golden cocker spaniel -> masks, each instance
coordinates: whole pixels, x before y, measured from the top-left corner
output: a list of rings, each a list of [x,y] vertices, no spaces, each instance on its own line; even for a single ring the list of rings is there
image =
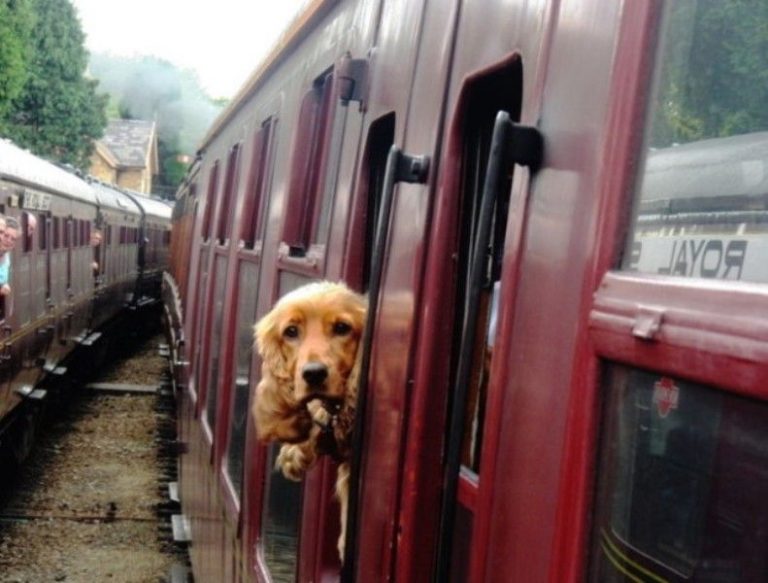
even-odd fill
[[[341,534],[339,540],[339,552],[343,559],[348,493],[350,440],[354,419],[362,337],[367,309],[366,297],[352,291],[342,283],[316,282],[301,287],[285,295],[255,326],[255,338],[262,361],[262,373],[252,410],[259,440],[283,442],[275,464],[287,478],[298,481],[322,453],[331,455],[340,463],[337,474],[336,491],[341,504]]]

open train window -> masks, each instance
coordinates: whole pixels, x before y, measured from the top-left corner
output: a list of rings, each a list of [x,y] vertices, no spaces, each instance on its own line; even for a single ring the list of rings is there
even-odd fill
[[[359,289],[368,290],[371,274],[371,265],[376,228],[380,212],[380,204],[382,199],[387,160],[391,148],[394,143],[395,133],[395,114],[391,113],[380,118],[371,124],[363,173],[363,182],[366,186],[367,192],[367,198],[365,202],[364,247],[356,246],[349,250],[350,254],[358,253],[362,248],[362,284]]]
[[[39,247],[41,251],[47,250],[48,245],[48,233],[49,217],[45,214],[40,214],[38,217]]]
[[[256,133],[254,137],[253,149],[246,193],[245,209],[243,215],[243,224],[241,230],[242,243],[245,249],[253,249],[257,241],[261,239],[263,228],[263,215],[265,214],[266,196],[269,187],[268,168],[273,138],[275,134],[276,122],[272,117],[262,123],[261,127]]]
[[[261,523],[260,551],[274,581],[293,581],[296,577],[298,562],[298,551],[302,504],[302,487],[300,483],[286,479],[279,470],[275,468],[275,460],[280,448],[280,443],[274,443],[269,446],[269,451],[266,462],[267,474],[265,482]],[[281,297],[292,290],[311,282],[308,278],[288,272],[282,272],[280,276],[279,292]]]
[[[446,500],[445,505],[456,504],[450,567],[451,581],[466,580],[474,516],[474,505],[479,479],[480,455],[484,432],[485,406],[495,339],[495,326],[512,178],[512,167],[502,160],[503,173],[492,213],[490,237],[485,253],[484,274],[479,292],[479,305],[476,321],[469,323],[470,335],[462,340],[461,330],[467,314],[471,285],[471,266],[476,244],[484,186],[497,112],[506,111],[514,122],[520,118],[522,92],[522,64],[516,57],[488,73],[470,80],[464,87],[458,121],[461,138],[461,164],[458,182],[460,201],[456,226],[457,280],[454,320],[456,324],[451,359],[452,399],[463,399],[464,412],[461,437],[459,475],[447,479],[458,479],[457,501]],[[467,379],[459,379],[459,364],[462,359],[469,359]],[[447,549],[442,550],[445,560]],[[499,91],[500,86],[508,90]]]
[[[458,252],[457,314],[454,321],[461,324],[470,285],[470,266],[478,223],[481,201],[495,118],[498,111],[507,111],[514,121],[519,119],[521,104],[522,70],[518,60],[513,64],[475,81],[469,86],[463,124],[463,146],[461,166],[461,193],[462,207],[460,213]],[[487,253],[486,275],[481,292],[481,307],[474,340],[475,352],[467,404],[461,460],[463,466],[472,472],[478,472],[483,431],[483,413],[494,340],[494,302],[498,295],[512,177],[511,170],[506,175],[493,211],[491,240]],[[459,345],[460,339],[457,332],[452,359],[454,372],[461,350],[468,349]],[[498,92],[497,87],[509,87],[510,92]]]
[[[61,245],[61,219],[58,217],[53,217],[53,236],[52,234],[53,242],[53,249],[59,249]]]
[[[233,205],[235,192],[237,188],[239,173],[239,162],[241,145],[238,143],[233,146],[230,151],[228,157],[218,218],[217,236],[218,244],[223,245],[228,241],[231,235],[232,226],[234,211]]]
[[[316,238],[319,219],[326,205],[323,180],[323,169],[330,138],[332,134],[333,118],[332,112],[335,92],[332,70],[315,80],[310,90],[303,98],[300,111],[289,184],[289,204],[283,239],[288,246],[291,255],[300,257],[305,255],[310,245]]]
[[[63,242],[62,244],[64,248],[71,248],[72,221],[73,222],[71,218],[64,218],[63,221]]]
[[[30,214],[26,211],[21,214],[20,220],[21,230],[22,253],[29,253],[33,248],[33,241],[34,243],[33,233],[30,227]]]
[[[203,241],[209,241],[211,234],[211,226],[213,218],[213,211],[215,206],[218,181],[219,167],[219,161],[217,160],[214,164],[210,172],[205,207],[202,224],[202,235]]]

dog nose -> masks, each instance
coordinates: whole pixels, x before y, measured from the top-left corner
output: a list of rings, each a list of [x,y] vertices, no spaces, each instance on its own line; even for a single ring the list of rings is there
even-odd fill
[[[305,365],[302,369],[302,376],[308,385],[315,387],[320,385],[328,378],[328,370],[326,365],[316,362],[312,362]]]

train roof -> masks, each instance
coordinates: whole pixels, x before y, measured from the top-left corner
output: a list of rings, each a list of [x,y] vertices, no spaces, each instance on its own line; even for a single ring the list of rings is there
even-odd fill
[[[693,203],[694,199],[720,200],[768,197],[768,132],[759,132],[736,136],[704,140],[652,151],[648,155],[642,188],[642,199],[644,207],[657,207],[666,202]]]
[[[0,139],[0,178],[31,187],[57,193],[64,196],[96,204],[96,196],[91,186],[84,180],[72,173],[59,167],[54,164],[36,156],[5,139]]]
[[[133,214],[140,215],[140,210],[132,198],[123,192],[106,184],[95,181],[90,184],[95,192],[99,203],[101,206]]]
[[[139,205],[146,215],[152,217],[161,219],[166,221],[170,221],[172,213],[172,205],[165,201],[148,197],[147,195],[129,191],[127,193],[137,205]]]
[[[203,150],[218,134],[222,129],[234,116],[244,104],[269,77],[286,56],[290,54],[311,31],[314,25],[326,15],[341,0],[311,0],[302,11],[298,13],[266,57],[251,75],[228,105],[214,122],[202,142],[199,149]]]

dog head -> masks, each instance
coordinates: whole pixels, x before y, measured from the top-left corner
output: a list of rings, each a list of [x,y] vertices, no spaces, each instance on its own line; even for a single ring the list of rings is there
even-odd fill
[[[255,333],[258,348],[263,360],[265,372],[271,374],[280,390],[290,394],[293,400],[303,404],[315,398],[338,403],[343,402],[347,388],[347,381],[353,368],[364,325],[367,305],[364,297],[352,291],[341,283],[319,282],[301,287],[282,297],[271,311],[256,324]]]

